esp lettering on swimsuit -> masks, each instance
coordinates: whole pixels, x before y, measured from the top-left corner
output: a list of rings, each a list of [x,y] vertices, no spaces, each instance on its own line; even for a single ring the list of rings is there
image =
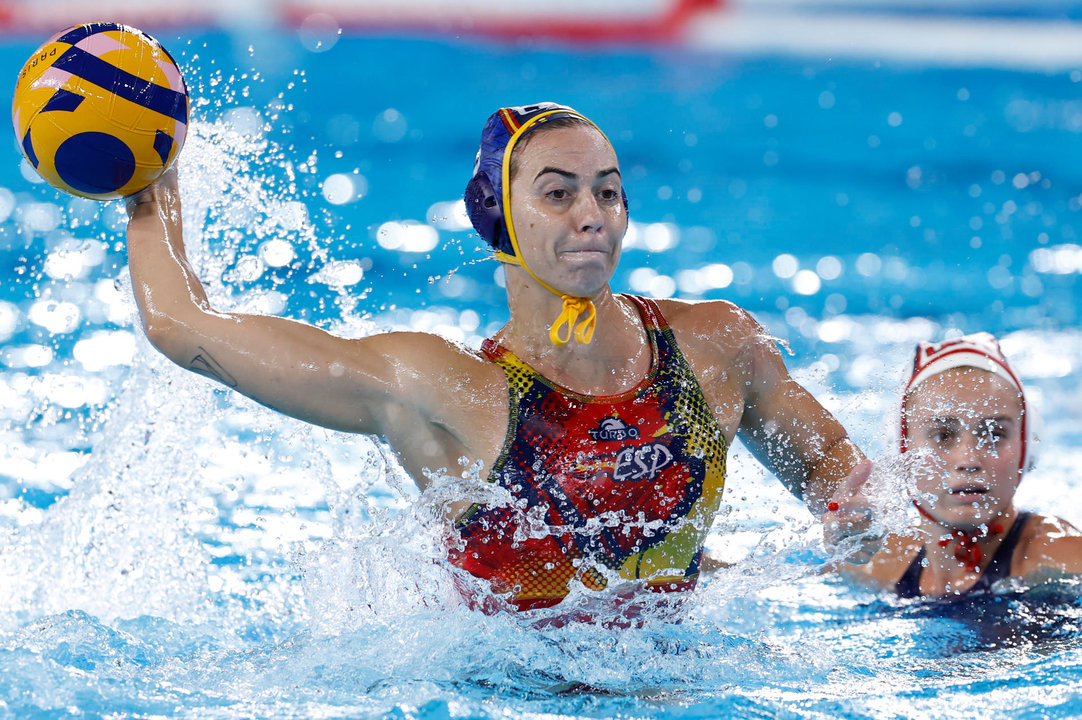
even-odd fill
[[[629,481],[652,480],[656,478],[658,473],[673,462],[673,455],[663,443],[655,442],[644,446],[623,448],[617,455],[613,476],[614,481]]]

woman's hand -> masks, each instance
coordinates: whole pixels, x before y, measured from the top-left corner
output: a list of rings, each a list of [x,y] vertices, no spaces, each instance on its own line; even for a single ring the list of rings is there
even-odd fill
[[[166,194],[175,197],[179,191],[178,184],[178,176],[175,164],[169,168],[153,183],[139,192],[124,198],[125,206],[129,218],[133,217],[136,209],[140,206],[157,202]]]
[[[820,517],[824,527],[824,540],[828,551],[845,553],[847,562],[858,564],[866,564],[882,545],[883,533],[881,526],[875,522],[873,506],[864,492],[864,487],[871,474],[873,463],[869,460],[862,460],[843,480],[828,502],[827,511]]]

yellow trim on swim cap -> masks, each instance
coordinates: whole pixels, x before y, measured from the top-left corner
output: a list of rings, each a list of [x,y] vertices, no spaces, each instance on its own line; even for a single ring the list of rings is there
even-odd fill
[[[606,135],[591,120],[576,112],[566,109],[558,109],[541,113],[531,118],[515,131],[505,147],[502,166],[503,212],[507,232],[515,255],[498,252],[494,255],[498,261],[522,267],[539,284],[563,300],[562,311],[550,328],[549,337],[555,346],[567,345],[572,336],[579,344],[589,344],[592,340],[596,324],[596,309],[590,298],[569,296],[560,292],[539,278],[525,262],[519,247],[511,215],[510,190],[510,161],[513,150],[519,139],[533,126],[549,116],[556,114],[578,117],[590,124],[611,144]],[[568,328],[565,336],[561,336],[560,329],[566,324]],[[581,315],[585,315],[582,320],[578,320]]]

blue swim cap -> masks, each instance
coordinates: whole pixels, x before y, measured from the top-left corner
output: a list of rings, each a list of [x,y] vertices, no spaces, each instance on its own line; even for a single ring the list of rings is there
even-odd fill
[[[513,137],[516,141],[545,121],[559,117],[583,117],[569,107],[550,102],[544,102],[526,106],[501,108],[491,115],[486,122],[482,131],[480,146],[475,163],[473,176],[467,185],[464,198],[467,212],[474,227],[482,238],[495,250],[513,256],[515,252],[510,239],[504,214],[503,167],[514,147],[509,147]],[[527,128],[516,138],[516,133],[525,125],[545,113],[545,115]]]

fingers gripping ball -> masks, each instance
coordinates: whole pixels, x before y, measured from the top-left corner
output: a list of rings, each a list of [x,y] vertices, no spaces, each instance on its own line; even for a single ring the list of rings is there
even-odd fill
[[[51,38],[26,62],[17,80],[13,105],[13,121],[17,138],[26,159],[46,181],[57,188],[76,195],[97,200],[109,200],[133,194],[153,183],[171,164],[183,145],[188,121],[189,99],[182,75],[174,60],[156,40],[134,28],[105,21],[70,27]]]

